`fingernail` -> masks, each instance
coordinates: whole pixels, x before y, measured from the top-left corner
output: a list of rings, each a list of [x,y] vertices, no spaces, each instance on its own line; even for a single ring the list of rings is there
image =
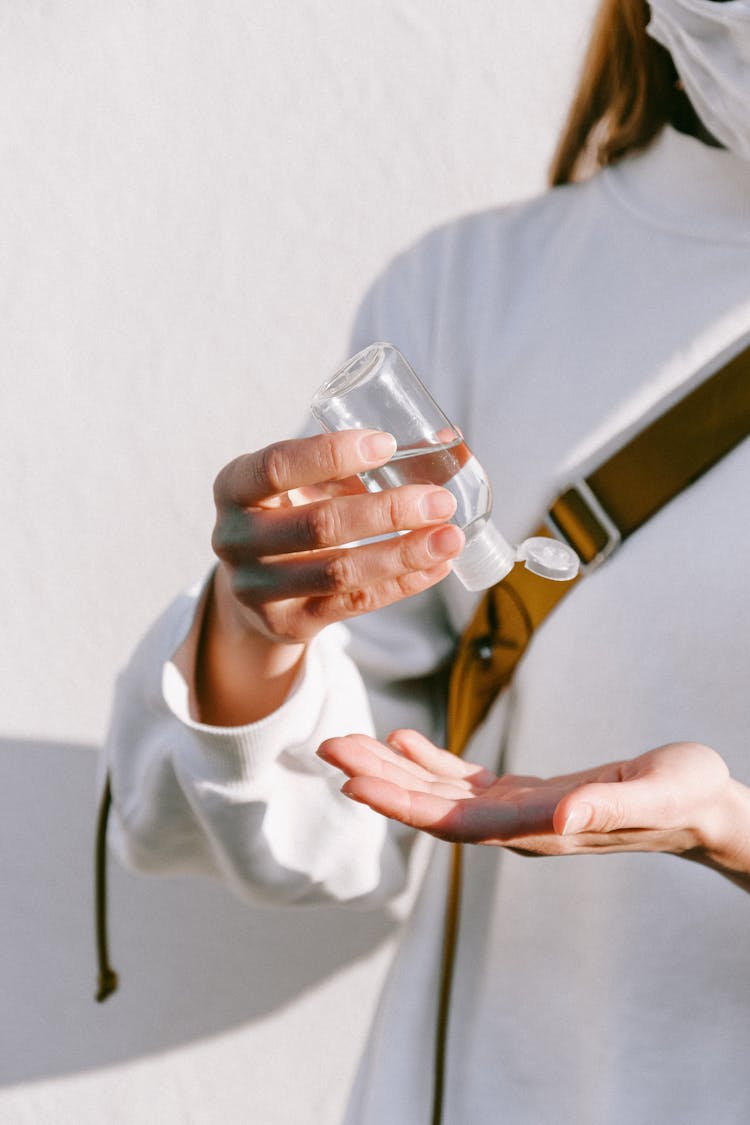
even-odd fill
[[[391,434],[383,432],[368,433],[359,440],[359,451],[363,460],[371,463],[382,462],[388,459],[395,453],[397,446],[396,440]]]
[[[454,513],[456,506],[456,499],[451,493],[444,489],[440,489],[424,496],[420,501],[420,513],[427,519],[439,519],[448,518]]]
[[[593,815],[593,808],[587,804],[581,804],[573,809],[569,814],[565,822],[562,832],[562,836],[572,835],[582,831],[589,825]]]
[[[433,558],[445,558],[453,556],[459,553],[463,545],[463,536],[457,527],[451,525],[440,529],[432,533],[428,539],[428,549]]]

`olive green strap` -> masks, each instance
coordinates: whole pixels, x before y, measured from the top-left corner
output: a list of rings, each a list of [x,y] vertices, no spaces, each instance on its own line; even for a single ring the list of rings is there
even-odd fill
[[[746,347],[635,436],[588,476],[567,487],[550,507],[544,524],[535,534],[562,537],[582,559],[582,574],[572,582],[555,582],[539,577],[518,563],[507,577],[486,592],[460,641],[451,675],[448,712],[449,748],[455,753],[462,752],[471,733],[485,716],[499,690],[508,684],[535,630],[563,597],[573,590],[583,576],[600,566],[619,545],[669,502],[713,466],[750,434],[750,348]]]

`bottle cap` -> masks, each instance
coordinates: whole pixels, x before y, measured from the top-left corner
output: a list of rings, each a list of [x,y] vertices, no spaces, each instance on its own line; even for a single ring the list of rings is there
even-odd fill
[[[576,553],[566,544],[554,538],[543,536],[528,538],[518,548],[517,557],[519,561],[523,561],[526,568],[539,576],[556,581],[570,581],[578,574],[580,561]]]
[[[487,521],[481,528],[472,534],[471,528],[467,530],[467,542],[462,552],[453,562],[452,567],[458,578],[468,590],[475,591],[486,589],[498,582],[508,574],[516,562],[516,549],[507,542],[491,521]]]

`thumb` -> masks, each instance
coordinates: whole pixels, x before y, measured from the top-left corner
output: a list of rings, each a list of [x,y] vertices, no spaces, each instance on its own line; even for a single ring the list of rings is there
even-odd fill
[[[559,835],[568,836],[583,832],[607,833],[629,828],[663,828],[673,825],[676,801],[673,794],[652,776],[611,783],[593,783],[582,786],[565,795],[558,804],[553,815],[553,827]]]

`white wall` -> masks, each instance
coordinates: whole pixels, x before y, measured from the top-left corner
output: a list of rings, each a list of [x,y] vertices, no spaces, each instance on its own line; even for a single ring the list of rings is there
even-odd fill
[[[4,595],[0,604],[0,850],[7,947],[0,962],[6,1015],[0,1026],[0,1123],[189,1122],[334,1122],[393,928],[387,916],[336,919],[339,946],[331,949],[329,920],[314,912],[294,921],[271,911],[257,917],[218,888],[195,882],[140,880],[114,873],[113,940],[126,976],[122,993],[101,1008],[91,1003],[90,862],[94,751],[104,732],[113,677],[142,630],[172,594],[202,575],[210,560],[211,481],[223,461],[296,429],[311,391],[342,357],[349,323],[366,284],[392,254],[443,218],[541,190],[595,0],[474,0],[471,4],[429,0],[6,0],[0,6],[0,354],[2,358],[0,517]],[[331,979],[338,959],[347,967],[342,979]],[[332,1042],[320,1051],[322,1027]]]

